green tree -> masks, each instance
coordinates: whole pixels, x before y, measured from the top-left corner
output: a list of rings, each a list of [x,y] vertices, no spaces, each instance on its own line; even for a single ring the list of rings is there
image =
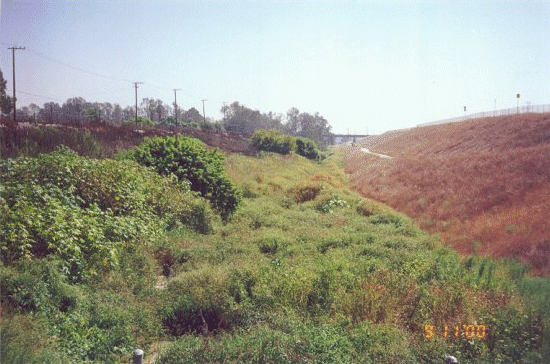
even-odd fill
[[[256,130],[261,129],[271,129],[280,130],[282,129],[282,125],[281,121],[282,117],[271,112],[267,114],[263,114],[257,110],[253,110],[234,101],[231,105],[222,107],[221,111],[224,115],[223,122],[227,130],[235,132],[246,133],[252,133]]]
[[[84,112],[84,114],[92,119],[92,120],[99,121],[100,115],[100,111],[98,108],[94,107],[92,108],[86,109]]]
[[[11,111],[13,107],[13,101],[6,93],[6,89],[7,81],[3,78],[3,74],[1,70],[0,71],[0,109],[3,115],[4,114],[9,114]]]
[[[331,144],[333,141],[334,136],[331,132],[331,126],[329,125],[327,120],[318,113],[311,115],[307,113],[300,113],[298,109],[292,108],[287,113],[287,118],[286,131],[288,134],[312,139],[319,147],[324,148]]]

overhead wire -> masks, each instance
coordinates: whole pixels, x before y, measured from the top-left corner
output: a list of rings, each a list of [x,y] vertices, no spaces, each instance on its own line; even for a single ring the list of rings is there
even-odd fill
[[[79,67],[70,64],[52,57],[43,53],[28,47],[25,47],[25,50],[36,56],[38,56],[51,61],[80,72],[107,79],[133,84],[135,82],[132,80],[126,79],[102,74]],[[146,80],[142,84],[147,87],[148,86],[163,90],[172,91],[174,87],[168,87],[159,85],[155,83],[149,82]],[[63,100],[47,96],[36,95],[17,90],[17,93],[21,92],[30,96],[45,98],[61,101]],[[11,45],[0,41],[2,45],[10,46]]]
[[[25,92],[26,91],[17,90],[16,92],[36,97],[40,97],[41,98],[54,100],[63,102],[63,100],[49,96],[39,95],[31,93]],[[13,92],[13,89],[7,89],[7,91]]]

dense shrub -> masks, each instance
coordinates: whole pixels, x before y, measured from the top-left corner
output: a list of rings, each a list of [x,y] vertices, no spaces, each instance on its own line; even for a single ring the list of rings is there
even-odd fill
[[[290,191],[293,195],[294,199],[297,203],[301,203],[313,200],[320,194],[324,187],[322,183],[314,182],[303,182],[292,188]]]
[[[252,137],[252,142],[255,147],[261,150],[283,154],[287,154],[295,149],[295,143],[294,138],[285,135],[278,131],[274,130],[256,130]]]
[[[177,136],[148,138],[136,149],[130,151],[125,155],[143,165],[154,168],[159,174],[167,176],[174,175],[182,182],[189,182],[192,190],[200,193],[202,197],[209,199],[213,208],[218,211],[226,222],[236,210],[240,202],[241,198],[239,191],[235,188],[227,176],[222,165],[223,158],[216,150],[206,151],[204,143],[197,139],[181,136]]]
[[[295,141],[296,147],[296,153],[309,159],[313,160],[317,160],[321,159],[322,155],[318,149],[316,144],[313,140],[306,138],[301,137],[297,137]]]
[[[46,315],[50,315],[59,312],[66,312],[74,308],[81,294],[77,288],[68,284],[58,269],[57,262],[52,259],[43,259],[41,260],[25,260],[9,267],[0,265],[0,274],[2,278],[0,284],[0,299],[4,307],[8,307],[12,310],[22,313],[29,312],[41,313]]]
[[[230,299],[227,278],[224,271],[204,270],[199,272],[195,271],[182,274],[171,281],[164,293],[163,304],[158,308],[159,314],[166,329],[174,336],[179,336],[189,333],[201,334],[226,329],[229,324],[227,317]]]
[[[283,134],[279,131],[275,130],[256,130],[252,137],[252,142],[254,146],[260,150],[279,153],[282,154],[287,154],[291,152],[295,152],[300,155],[312,160],[319,160],[324,158],[324,154],[319,151],[315,142],[309,138],[288,136]]]
[[[40,155],[36,158],[21,158],[0,161],[0,171],[3,183],[0,192],[0,201],[2,212],[0,219],[0,246],[3,262],[9,264],[22,258],[40,257],[52,254],[60,258],[62,269],[72,279],[78,280],[96,276],[101,272],[115,267],[118,262],[119,248],[126,243],[139,241],[141,236],[154,236],[162,230],[182,225],[190,226],[201,232],[209,232],[211,228],[211,217],[208,206],[185,190],[185,185],[178,186],[171,181],[130,161],[97,160],[80,157],[70,150],[62,149],[53,153]]]

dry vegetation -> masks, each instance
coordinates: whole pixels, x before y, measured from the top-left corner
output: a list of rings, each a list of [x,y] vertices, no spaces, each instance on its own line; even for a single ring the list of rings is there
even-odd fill
[[[382,201],[414,218],[424,228],[432,232],[439,232],[443,241],[464,254],[491,254],[498,257],[516,257],[531,264],[534,274],[546,275],[550,273],[550,147],[550,114],[524,114],[503,117],[487,118],[442,125],[422,127],[386,133],[378,137],[364,140],[361,145],[374,152],[391,155],[394,159],[383,159],[360,152],[357,148],[348,150],[346,161],[346,171],[351,174],[351,186],[367,197]]]
[[[204,130],[191,128],[150,126],[138,124],[126,124],[122,126],[116,126],[105,123],[87,123],[75,125],[51,124],[14,124],[10,118],[0,117],[0,156],[5,159],[20,156],[35,157],[38,153],[51,152],[60,144],[64,144],[82,155],[99,158],[113,158],[117,153],[139,145],[145,137],[174,135],[175,134],[183,134],[200,139],[211,148],[216,148],[229,153],[239,153],[250,154],[255,152],[255,148],[251,146],[249,141],[250,135],[237,133],[222,132],[217,130]]]

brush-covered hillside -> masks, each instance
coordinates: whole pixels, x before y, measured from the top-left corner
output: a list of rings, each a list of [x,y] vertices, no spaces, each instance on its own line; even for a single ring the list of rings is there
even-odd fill
[[[317,162],[296,155],[261,152],[251,156],[220,153],[193,139],[172,136],[144,140],[137,149],[117,155],[116,159],[87,157],[60,146],[50,153],[1,160],[0,218],[1,278],[0,356],[3,363],[129,363],[134,349],[144,349],[146,363],[443,363],[446,354],[456,356],[460,363],[545,363],[550,356],[548,280],[529,277],[523,265],[473,255],[463,257],[418,227],[410,218],[386,205],[360,196],[349,188],[340,150]]]
[[[390,155],[392,159],[378,157],[364,153],[358,148],[346,150],[346,171],[351,174],[351,186],[364,196],[381,201],[410,216],[423,228],[441,234],[441,240],[463,254],[492,255],[498,257],[516,257],[530,265],[534,274],[550,274],[550,141],[550,114],[523,114],[507,116],[486,118],[433,126],[428,126],[390,132],[359,142],[360,147],[367,148],[373,152]]]

